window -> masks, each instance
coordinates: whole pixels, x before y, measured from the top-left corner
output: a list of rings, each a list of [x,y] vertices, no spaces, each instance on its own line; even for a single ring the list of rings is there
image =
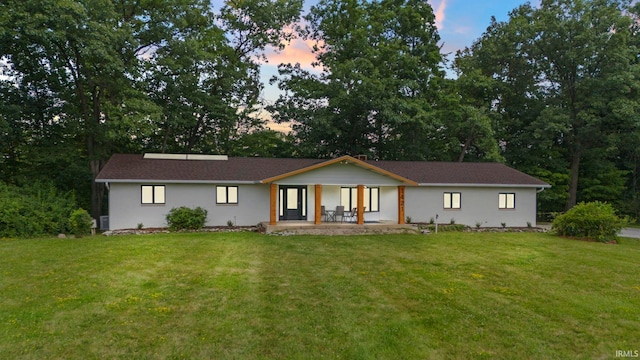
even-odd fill
[[[363,203],[365,208],[365,212],[379,212],[379,187],[366,187],[364,190],[364,199]],[[345,210],[350,210],[357,207],[357,188],[353,187],[342,187],[341,190],[341,205],[344,206]]]
[[[141,185],[141,204],[165,204],[165,185]]]
[[[515,193],[499,193],[499,209],[515,209]]]
[[[216,191],[216,204],[238,204],[238,186],[217,186]]]
[[[445,192],[443,197],[444,209],[461,209],[461,193],[457,192]]]

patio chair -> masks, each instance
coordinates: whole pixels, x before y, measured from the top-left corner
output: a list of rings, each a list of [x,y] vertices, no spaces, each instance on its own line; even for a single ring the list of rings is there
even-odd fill
[[[335,216],[335,221],[339,220],[338,219],[338,217],[340,217],[340,221],[343,222],[345,217],[344,206],[338,206],[336,207]]]
[[[347,215],[347,217],[351,218],[352,223],[353,222],[356,222],[358,217],[358,213],[357,208],[353,208],[350,214]],[[363,207],[363,214],[365,210],[366,212],[366,207]]]
[[[349,219],[350,222],[355,222],[355,220],[357,217],[357,208],[352,208],[352,210],[351,211],[346,213],[344,217],[348,219]]]
[[[321,207],[321,221],[327,221],[327,214],[325,208],[325,207],[323,204]]]

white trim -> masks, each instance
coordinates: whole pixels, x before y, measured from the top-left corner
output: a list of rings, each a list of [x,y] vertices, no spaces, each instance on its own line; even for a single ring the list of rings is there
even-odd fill
[[[233,184],[247,185],[260,184],[260,181],[245,181],[223,180],[179,180],[141,179],[96,179],[95,182],[110,183],[161,183],[184,184],[226,184],[235,185]]]
[[[465,183],[419,183],[417,187],[479,187],[502,188],[550,188],[550,185],[545,185],[523,184],[487,184]]]

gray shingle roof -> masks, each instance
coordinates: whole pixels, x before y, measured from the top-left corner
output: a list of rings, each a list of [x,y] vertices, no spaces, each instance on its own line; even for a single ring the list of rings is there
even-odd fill
[[[96,178],[100,182],[131,181],[212,182],[255,182],[320,164],[326,161],[322,159],[258,158],[231,157],[226,160],[186,160],[144,159],[142,154],[114,154]],[[367,161],[368,164],[422,184],[465,184],[488,185],[510,185],[540,187],[549,187],[547,183],[500,163],[468,163],[405,161]]]

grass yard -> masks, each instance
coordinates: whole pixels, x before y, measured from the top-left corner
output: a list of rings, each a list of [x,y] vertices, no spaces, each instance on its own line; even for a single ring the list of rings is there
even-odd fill
[[[271,358],[414,359],[515,359],[573,359],[616,358],[616,351],[640,350],[640,240],[623,239],[618,246],[569,240],[544,234],[524,233],[443,233],[435,235],[389,235],[338,237],[306,236],[275,237],[252,233],[193,233],[181,234],[86,238],[80,239],[0,240],[0,359],[260,359]]]

